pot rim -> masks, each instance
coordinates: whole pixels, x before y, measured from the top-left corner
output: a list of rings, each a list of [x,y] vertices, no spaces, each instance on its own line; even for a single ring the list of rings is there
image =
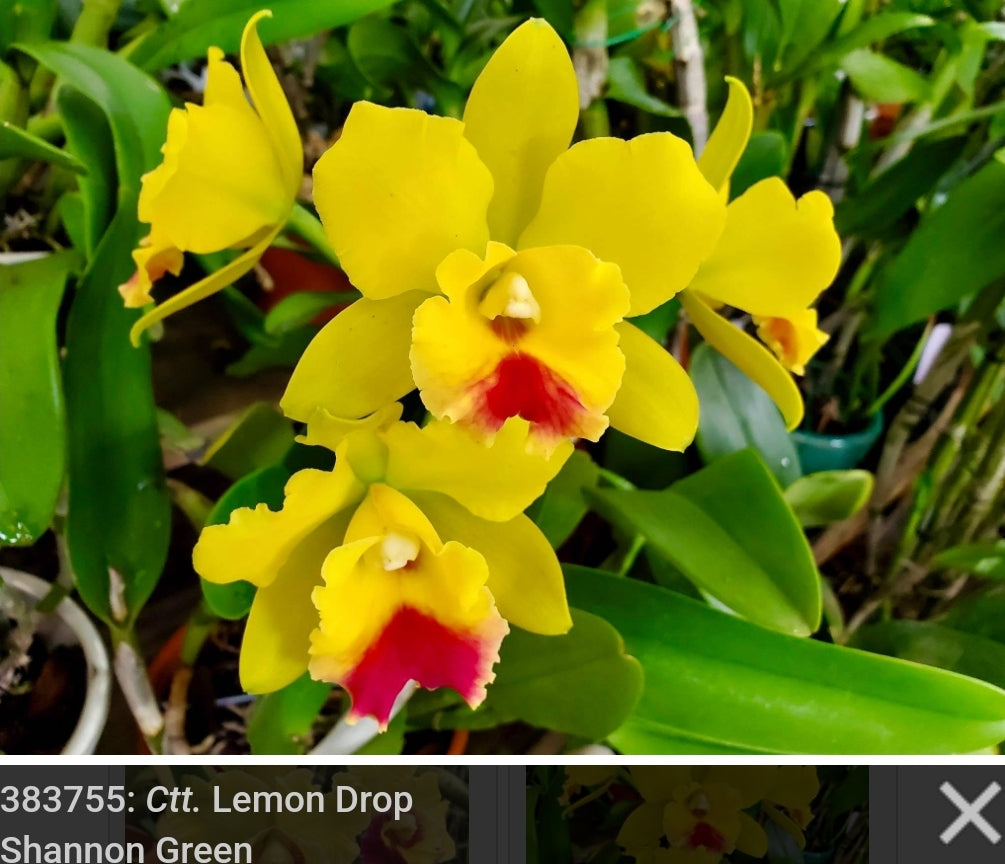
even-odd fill
[[[83,650],[88,669],[88,677],[83,708],[73,732],[61,751],[61,755],[88,755],[93,754],[108,717],[111,691],[111,672],[108,654],[98,630],[79,605],[69,597],[65,597],[57,606],[53,613],[66,624]],[[4,583],[37,601],[46,596],[52,584],[27,572],[0,566],[0,576]]]

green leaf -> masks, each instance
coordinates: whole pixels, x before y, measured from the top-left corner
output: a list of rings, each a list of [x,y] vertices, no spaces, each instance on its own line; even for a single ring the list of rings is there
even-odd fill
[[[270,334],[281,334],[310,323],[321,313],[339,304],[348,303],[360,298],[358,292],[322,292],[300,291],[286,296],[269,311],[264,320],[264,330]]]
[[[514,627],[503,643],[495,681],[489,686],[487,699],[477,711],[462,709],[437,717],[438,728],[489,728],[505,723],[520,721],[594,741],[601,740],[622,724],[632,711],[642,690],[642,673],[637,661],[625,653],[623,640],[611,625],[595,615],[572,609],[573,627],[568,634],[560,636],[540,636]]]
[[[936,555],[932,562],[933,567],[958,570],[982,577],[993,579],[1005,579],[1005,539],[994,542],[961,545],[949,548]]]
[[[314,681],[306,673],[291,684],[280,690],[261,697],[256,703],[249,717],[247,727],[247,737],[253,755],[297,755],[305,753],[309,746],[311,729],[332,688],[330,684]]]
[[[257,470],[280,462],[294,442],[295,437],[291,424],[271,403],[257,402],[247,408],[234,423],[215,440],[202,457],[200,463],[217,470],[235,480]]]
[[[7,121],[3,121],[0,125],[0,160],[10,158],[23,158],[53,163],[77,173],[87,173],[87,168],[81,161],[71,154],[54,146],[48,142],[31,134]]]
[[[865,49],[859,49],[846,55],[840,63],[858,92],[867,101],[879,103],[908,103],[925,101],[929,97],[930,88],[928,80],[919,72],[884,55]]]
[[[652,95],[648,91],[643,73],[633,58],[628,56],[614,57],[609,61],[606,97],[635,107],[657,116],[668,117],[679,117],[683,114],[679,109]]]
[[[229,488],[218,501],[207,518],[207,525],[227,524],[232,512],[241,507],[252,508],[263,503],[275,512],[281,508],[284,500],[284,488],[290,475],[289,471],[280,464],[258,470],[244,477]],[[226,620],[240,620],[249,613],[256,591],[255,586],[244,580],[225,584],[218,584],[200,580],[204,598],[213,613]]]
[[[567,586],[572,604],[607,619],[623,635],[628,651],[643,664],[646,686],[631,722],[609,738],[616,748],[639,753],[634,744],[643,743],[647,752],[668,753],[681,736],[720,750],[786,753],[969,753],[991,746],[1005,738],[1005,692],[983,682],[939,670],[813,640],[797,639],[768,631],[655,586],[581,567],[566,567]]]
[[[770,177],[785,177],[788,161],[788,144],[784,135],[774,130],[753,133],[730,179],[730,194],[732,198],[738,197],[756,183]]]
[[[204,56],[210,46],[218,46],[226,53],[237,53],[244,27],[252,16],[263,8],[271,9],[274,17],[262,21],[258,28],[263,44],[268,45],[285,40],[312,36],[324,30],[345,25],[365,15],[390,5],[393,0],[341,0],[321,3],[316,0],[273,0],[265,5],[259,0],[188,0],[171,19],[148,35],[131,54],[131,58],[138,66],[154,71],[191,58]]]
[[[766,467],[754,451],[746,450],[722,459],[661,492],[600,489],[588,492],[600,512],[615,525],[641,535],[702,591],[741,616],[764,627],[805,637],[820,627],[821,599],[818,574],[805,536]]]
[[[873,15],[844,36],[831,42],[813,55],[808,64],[809,70],[821,69],[838,63],[849,53],[869,46],[905,31],[933,26],[935,22],[930,16],[908,12],[889,12]],[[808,71],[804,68],[801,73]]]
[[[0,265],[0,394],[0,544],[32,544],[48,529],[64,479],[66,460],[66,435],[65,410],[56,333],[56,321],[68,274],[80,264],[78,254],[71,251],[17,264]]]
[[[963,299],[1005,274],[1005,243],[1000,242],[1005,233],[1005,163],[993,158],[976,173],[955,187],[943,205],[930,212],[914,232],[902,251],[881,274],[875,298],[875,313],[870,332],[876,339],[882,339],[941,310],[953,307]]]
[[[756,449],[781,485],[785,488],[801,476],[798,454],[778,408],[764,390],[713,348],[704,343],[695,348],[689,372],[698,393],[701,409],[696,443],[703,460],[708,463],[750,447]]]
[[[0,4],[0,58],[4,55],[12,43],[41,41],[49,38],[56,17],[57,7],[57,0],[10,0]]]
[[[821,526],[844,520],[858,512],[869,501],[875,480],[869,471],[854,469],[825,471],[807,475],[795,481],[784,493],[784,497],[803,527]]]
[[[986,681],[1000,687],[1005,687],[1005,645],[998,641],[952,629],[932,622],[898,620],[883,622],[866,627],[856,632],[851,644],[858,648],[956,672]]]
[[[560,472],[549,484],[545,492],[528,510],[528,514],[542,531],[552,546],[557,549],[569,538],[590,508],[584,494],[584,489],[596,487],[599,481],[599,468],[585,451],[576,450],[563,466]]]
[[[781,14],[782,28],[782,42],[780,48],[784,66],[790,68],[802,63],[820,44],[828,34],[844,7],[842,0],[778,0]]]
[[[1005,585],[993,584],[984,589],[956,600],[942,618],[941,623],[954,629],[990,639],[1005,645]]]

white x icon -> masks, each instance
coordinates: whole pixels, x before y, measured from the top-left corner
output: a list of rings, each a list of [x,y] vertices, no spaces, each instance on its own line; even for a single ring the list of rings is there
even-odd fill
[[[976,800],[969,802],[948,782],[944,782],[939,790],[962,812],[939,836],[944,845],[948,845],[971,823],[993,844],[1001,842],[1002,836],[981,814],[981,812],[1003,789],[997,782],[992,782]]]

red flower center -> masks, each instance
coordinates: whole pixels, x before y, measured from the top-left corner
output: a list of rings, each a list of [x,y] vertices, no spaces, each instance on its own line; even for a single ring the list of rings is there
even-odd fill
[[[483,421],[490,429],[498,430],[509,417],[519,416],[531,423],[540,425],[546,431],[559,435],[574,435],[580,416],[585,409],[572,387],[548,367],[533,357],[525,354],[514,353],[505,357],[490,376],[482,382],[481,411]]]
[[[687,846],[691,849],[704,848],[719,853],[724,853],[728,851],[725,839],[716,829],[706,822],[698,822],[688,837]]]

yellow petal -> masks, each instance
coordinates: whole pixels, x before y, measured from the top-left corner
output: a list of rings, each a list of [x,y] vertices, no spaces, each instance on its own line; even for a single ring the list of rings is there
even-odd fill
[[[237,246],[249,245],[263,231],[284,224],[293,204],[295,193],[288,185],[268,130],[242,93],[237,73],[216,48],[209,51],[209,87],[213,100],[202,106],[192,105],[171,111],[162,164],[144,176],[138,207],[139,220],[152,224],[153,230],[178,249],[198,253],[216,252]]]
[[[307,422],[307,432],[296,439],[300,442],[308,445],[323,446],[334,452],[345,438],[359,432],[375,432],[386,428],[400,419],[403,407],[399,402],[393,402],[362,419],[345,419],[334,415],[322,408],[317,408]]]
[[[704,150],[698,160],[698,166],[709,183],[724,196],[728,196],[729,180],[747,145],[753,124],[753,109],[750,96],[744,84],[736,78],[727,77],[729,92],[726,106]]]
[[[643,850],[658,847],[663,836],[662,814],[663,804],[646,801],[630,813],[618,833],[617,842],[630,854],[637,858]]]
[[[154,301],[150,293],[154,282],[168,272],[178,276],[185,262],[182,252],[155,234],[150,234],[131,255],[138,269],[127,282],[119,286],[119,291],[127,308],[140,308]]]
[[[739,806],[744,809],[749,808],[764,798],[777,778],[778,766],[744,765],[736,766],[714,765],[709,767],[705,779],[705,783],[719,783],[734,788],[739,793]]]
[[[808,307],[833,280],[840,266],[841,243],[833,224],[833,206],[825,193],[813,191],[796,200],[783,181],[778,178],[770,178],[755,185],[728,206],[726,226],[712,255],[703,264],[689,287],[702,295],[759,316],[779,316]]]
[[[263,588],[275,581],[281,569],[301,542],[327,521],[362,497],[363,488],[348,467],[339,466],[333,471],[307,469],[297,472],[286,484],[284,505],[280,511],[271,511],[264,503],[253,508],[240,508],[231,513],[228,524],[209,526],[203,530],[193,552],[194,568],[202,578],[215,583],[227,583],[243,579]]]
[[[263,17],[271,17],[271,11],[263,10],[252,16],[243,32],[240,51],[242,70],[254,105],[268,133],[288,190],[291,197],[295,197],[300,189],[303,173],[303,148],[295,119],[277,76],[265,52],[257,32],[257,24]]]
[[[288,417],[305,422],[312,420],[317,409],[323,409],[336,418],[359,419],[375,412],[405,395],[414,388],[408,356],[414,310],[428,296],[419,292],[410,292],[385,300],[358,300],[341,312],[315,336],[296,366],[281,402],[281,408]]]
[[[585,140],[558,157],[546,174],[540,210],[520,238],[519,247],[571,244],[585,247],[602,260],[618,264],[631,294],[630,316],[646,313],[685,288],[713,249],[725,221],[725,205],[699,171],[688,143],[668,133],[651,133],[626,141],[610,138]]]
[[[475,517],[452,499],[438,492],[411,492],[410,496],[430,519],[441,537],[458,542],[477,550],[486,560],[489,570],[488,587],[503,618],[522,629],[545,635],[558,635],[568,632],[572,625],[561,568],[553,550],[545,537],[529,518],[521,514],[506,522],[495,522]]]
[[[817,769],[813,766],[788,765],[779,767],[775,782],[767,795],[770,800],[791,810],[804,810],[808,811],[812,802],[820,791],[820,784],[817,773]]]
[[[251,270],[275,239],[282,227],[281,224],[261,238],[257,243],[223,267],[163,302],[142,316],[131,328],[130,338],[134,346],[139,344],[141,334],[155,323],[226,288]]]
[[[286,686],[308,670],[310,634],[318,625],[318,614],[311,600],[312,591],[322,583],[322,565],[329,552],[341,543],[351,514],[349,507],[336,517],[327,521],[305,538],[294,548],[271,584],[258,589],[246,624],[241,647],[239,670],[242,687],[249,693],[269,693]]]
[[[463,123],[454,119],[431,116],[419,110],[383,107],[360,101],[353,106],[338,141],[321,157],[314,170],[316,203],[329,239],[351,281],[367,298],[382,299],[413,290],[436,291],[435,272],[438,265],[452,250],[466,249],[483,254],[489,237],[486,215],[493,188],[492,177],[463,133]]]
[[[383,436],[388,448],[387,483],[401,490],[428,490],[444,493],[479,517],[495,521],[511,520],[543,493],[547,484],[559,471],[573,449],[571,442],[563,441],[549,457],[527,454],[528,423],[517,418],[512,418],[503,425],[491,447],[481,444],[460,427],[447,421],[435,421],[422,428],[410,423],[399,423],[389,428]]]
[[[773,317],[764,317],[754,316],[754,321],[758,328],[758,335],[771,349],[785,368],[799,375],[805,374],[805,365],[828,340],[829,336],[817,328],[817,312],[813,309],[803,309],[787,316]]]
[[[615,400],[607,413],[613,427],[644,442],[668,450],[683,451],[692,441],[697,430],[699,410],[698,398],[690,378],[673,356],[658,343],[628,321],[616,326],[620,336],[619,345],[626,358],[625,374]]]
[[[631,776],[635,787],[647,802],[665,802],[671,800],[678,790],[688,786],[692,779],[692,771],[689,766],[667,765],[633,765],[630,769]]]
[[[494,178],[495,192],[488,210],[488,223],[493,239],[513,245],[538,208],[545,172],[554,159],[569,146],[578,120],[578,93],[576,77],[567,49],[556,32],[542,19],[531,19],[516,29],[494,53],[474,84],[464,114],[464,135],[473,144]]]
[[[790,374],[783,368],[767,349],[714,311],[692,291],[681,293],[681,303],[689,318],[705,340],[765,390],[781,411],[789,430],[796,428],[802,420],[804,409],[802,397]]]
[[[748,814],[741,812],[739,816],[740,820],[740,832],[736,840],[736,846],[737,850],[756,859],[762,859],[768,852],[768,840],[764,829],[752,818]]]

